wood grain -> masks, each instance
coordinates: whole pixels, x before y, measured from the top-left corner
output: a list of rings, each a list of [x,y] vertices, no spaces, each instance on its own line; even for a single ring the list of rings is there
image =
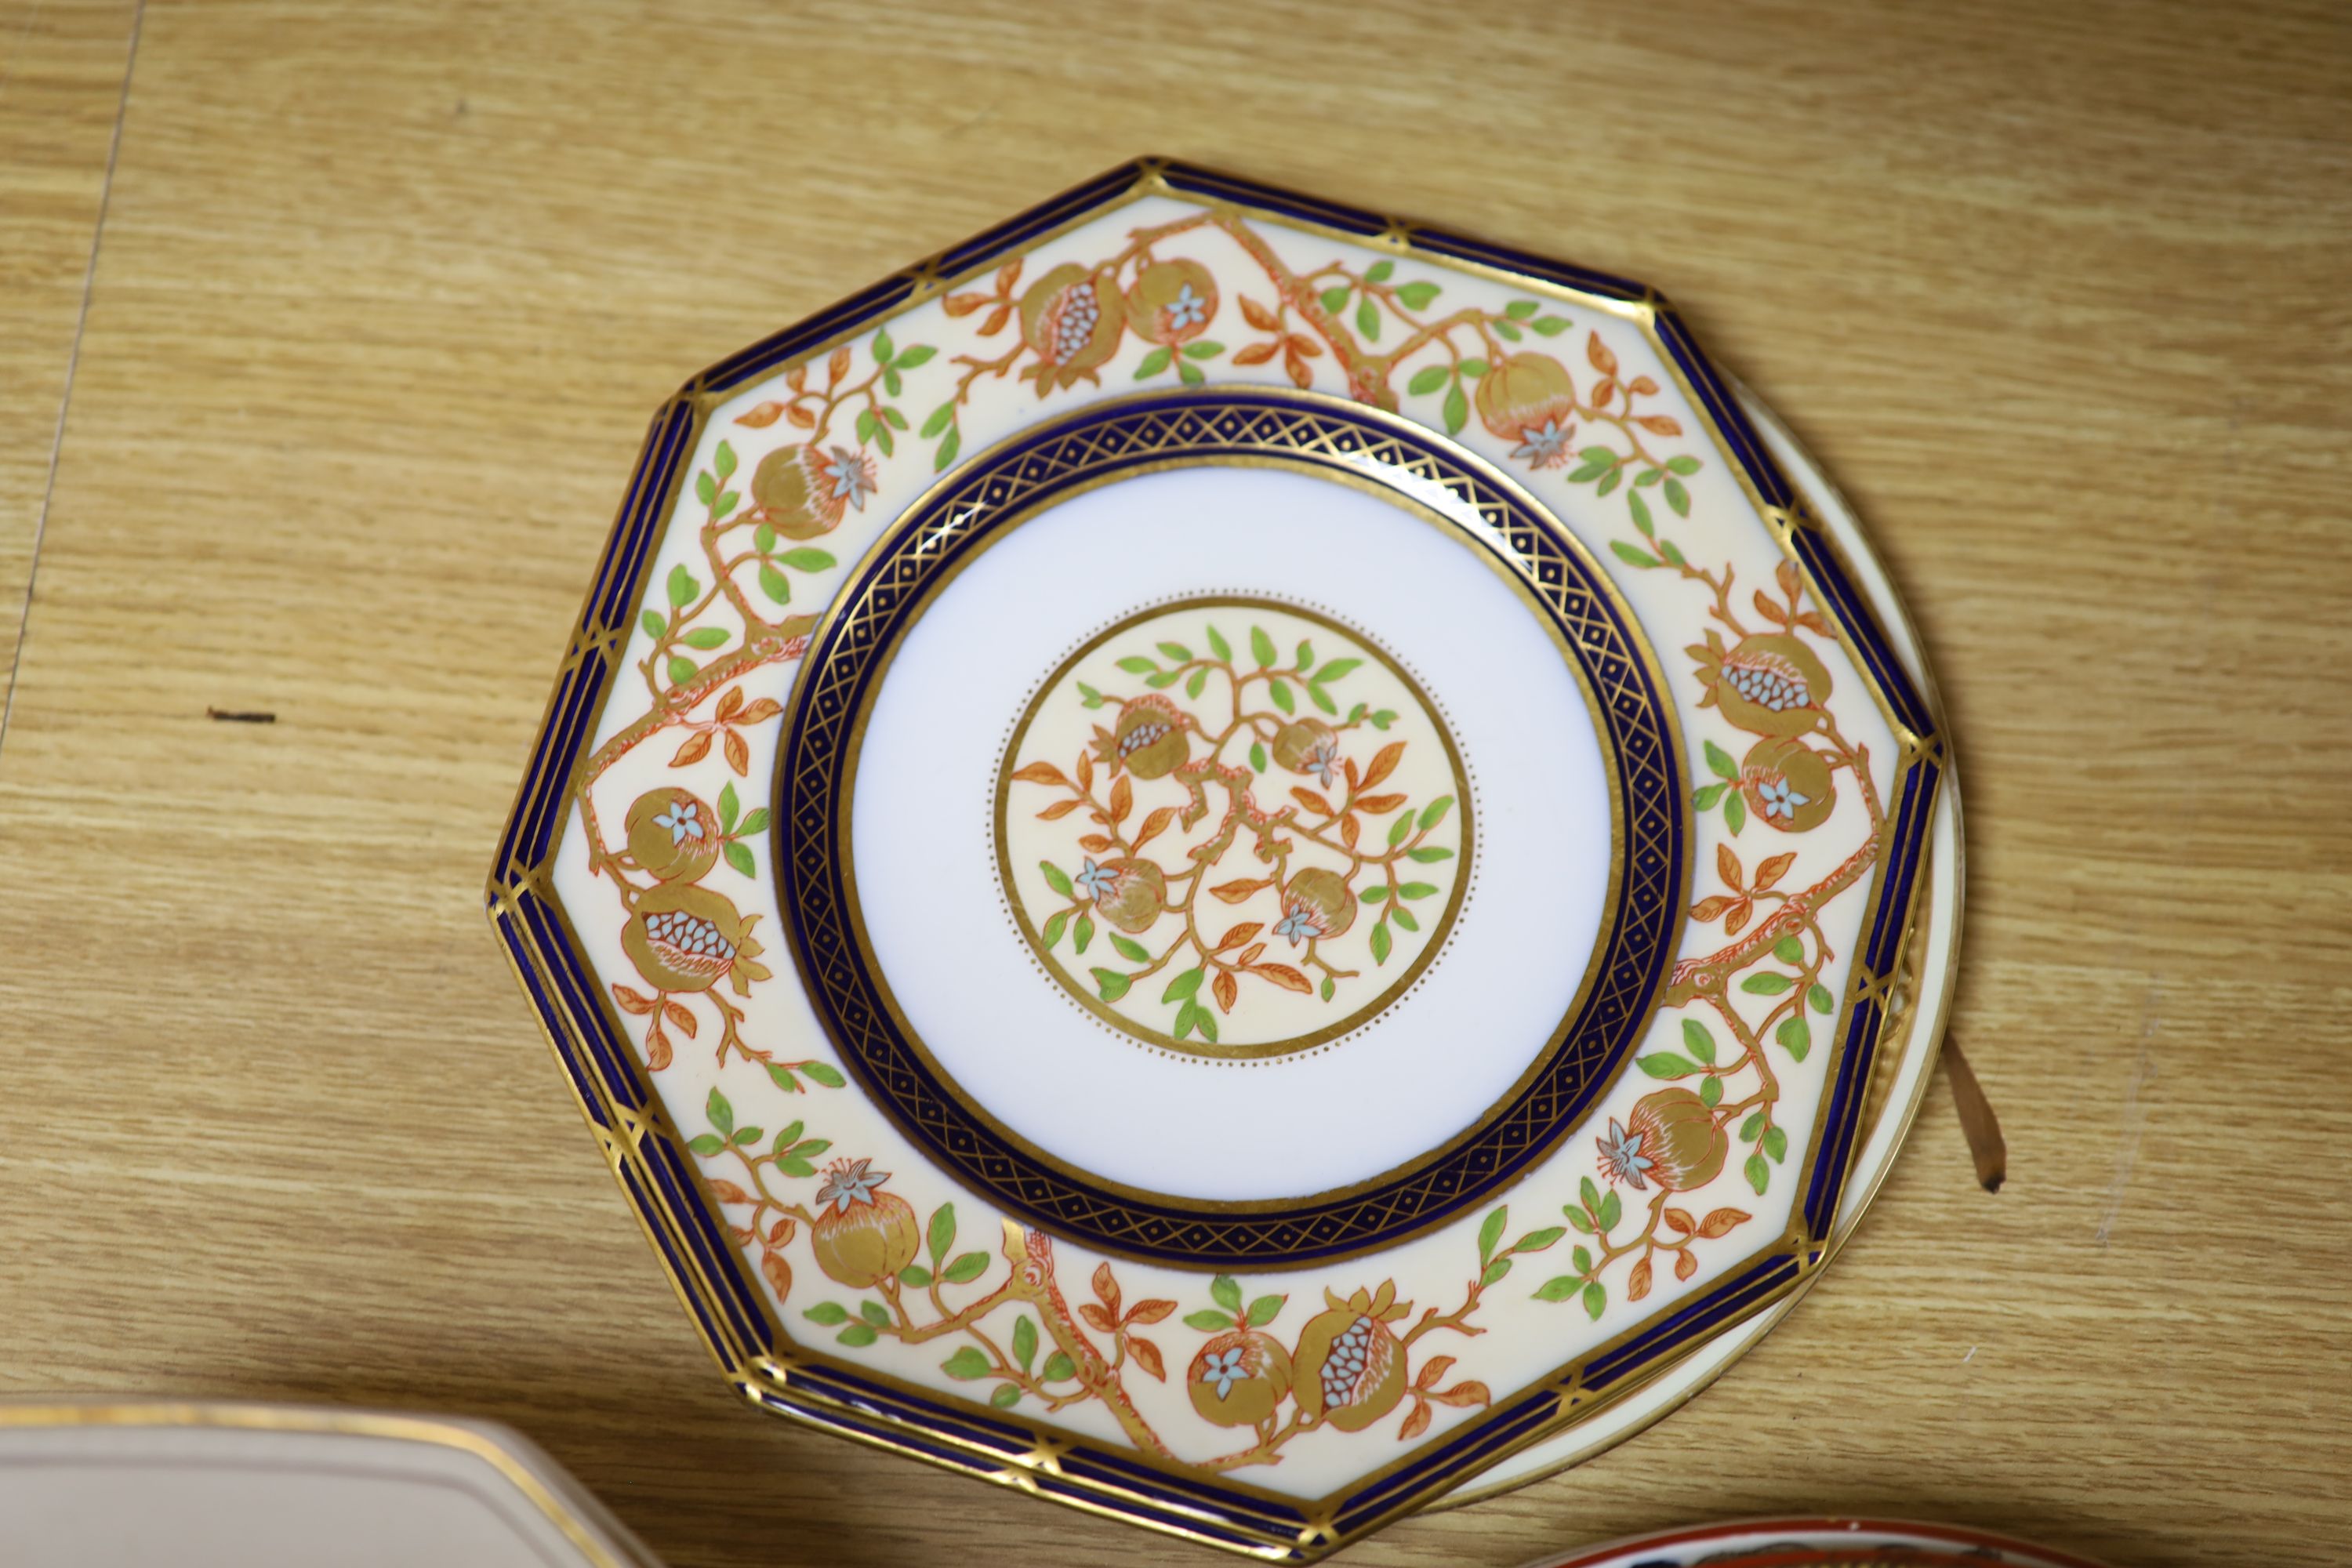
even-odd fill
[[[1583,1468],[1486,1506],[1399,1525],[1349,1560],[1501,1564],[1622,1531],[1754,1511],[1870,1510],[2002,1527],[2127,1564],[2325,1563],[2352,1532],[2347,1102],[2336,1091],[2352,974],[2347,456],[2352,27],[2336,5],[1664,4],[1456,8],[1204,1],[1162,11],[992,0],[917,8],[580,3],[179,5],[147,5],[0,784],[0,1008],[12,1030],[0,1116],[0,1392],[184,1392],[428,1406],[508,1418],[550,1447],[674,1563],[879,1564],[940,1553],[1074,1566],[1139,1549],[1123,1531],[758,1418],[721,1389],[598,1161],[481,920],[477,889],[588,570],[652,405],[685,374],[877,276],[1138,151],[1181,155],[1656,280],[1830,465],[1873,522],[1938,660],[1969,789],[1969,902],[1957,1025],[2011,1138],[2009,1186],[1982,1194],[1940,1089],[1854,1247],[1777,1334],[1681,1415]],[[44,200],[11,142],[0,213],[13,239]],[[270,726],[207,723],[206,705],[275,711]],[[43,436],[10,414],[1,464]],[[41,292],[10,270],[7,320]]]
[[[102,206],[114,128],[122,100],[135,0],[13,0],[0,6],[0,224],[6,239],[0,247],[0,703],[9,689],[73,355]]]

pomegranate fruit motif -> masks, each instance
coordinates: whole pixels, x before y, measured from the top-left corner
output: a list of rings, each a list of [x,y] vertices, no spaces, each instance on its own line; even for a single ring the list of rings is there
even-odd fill
[[[1406,1387],[1406,1353],[1389,1325],[1409,1315],[1411,1303],[1395,1303],[1393,1281],[1384,1281],[1375,1294],[1359,1289],[1344,1300],[1327,1289],[1328,1310],[1309,1320],[1302,1330],[1293,1361],[1296,1399],[1301,1414],[1346,1432],[1360,1431],[1395,1409]]]
[[[626,813],[625,828],[629,853],[639,867],[661,881],[694,881],[714,867],[720,849],[718,824],[710,807],[687,790],[673,787],[652,790],[638,796]]]
[[[1293,1386],[1293,1362],[1287,1351],[1271,1336],[1253,1330],[1236,1329],[1214,1336],[1194,1357],[1187,1372],[1188,1391],[1194,1408],[1202,1417],[1220,1426],[1256,1426],[1267,1420]]]
[[[1739,788],[1752,816],[1784,832],[1802,832],[1821,824],[1832,811],[1834,802],[1833,775],[1826,760],[1798,740],[1775,736],[1762,741],[1748,752],[1741,766]]]
[[[1755,734],[1793,736],[1811,731],[1824,717],[1823,705],[1832,688],[1829,673],[1817,656],[1795,637],[1784,634],[1752,635],[1726,651],[1718,635],[1709,631],[1706,644],[1687,650],[1698,660],[1698,673],[1708,690],[1699,706],[1717,705],[1730,722]]]
[[[1174,771],[1188,759],[1189,746],[1183,714],[1167,699],[1151,694],[1126,702],[1107,744],[1097,748],[1116,776],[1123,767],[1139,780],[1156,780]]]
[[[752,981],[770,978],[770,970],[754,961],[764,949],[750,933],[759,916],[742,917],[724,896],[698,887],[667,882],[645,892],[622,932],[622,944],[641,975],[664,992],[698,992],[709,989],[724,976],[738,994],[748,994]]]
[[[1329,786],[1339,768],[1339,749],[1336,732],[1327,723],[1309,717],[1285,725],[1276,734],[1270,755],[1277,765],[1290,772],[1316,776],[1319,784]]]
[[[898,1274],[914,1260],[919,1246],[919,1226],[913,1208],[903,1199],[880,1188],[890,1173],[870,1171],[870,1160],[835,1161],[827,1167],[827,1179],[817,1194],[817,1211],[810,1231],[812,1251],[821,1270],[834,1281],[852,1289],[868,1289]]]
[[[1073,263],[1051,269],[1024,293],[1019,307],[1024,340],[1038,359],[1034,376],[1041,397],[1055,387],[1068,387],[1081,379],[1097,381],[1097,371],[1115,354],[1126,318],[1126,305],[1109,274],[1095,274]]]
[[[1217,310],[1218,294],[1212,273],[1200,263],[1187,259],[1152,263],[1142,268],[1125,294],[1124,306],[1128,324],[1140,337],[1153,343],[1178,346],[1202,335]]]
[[[1598,1142],[1601,1171],[1612,1184],[1622,1181],[1637,1190],[1646,1190],[1651,1183],[1667,1193],[1689,1191],[1705,1185],[1723,1171],[1729,1142],[1712,1111],[1694,1091],[1669,1087],[1637,1101],[1628,1125],[1611,1119],[1608,1131]]]
[[[1121,858],[1097,864],[1088,858],[1073,882],[1093,900],[1097,912],[1116,928],[1131,935],[1150,928],[1164,906],[1165,877],[1160,866],[1147,858]]]
[[[1283,917],[1273,925],[1274,934],[1286,937],[1295,948],[1301,941],[1339,936],[1352,924],[1358,901],[1343,878],[1336,870],[1310,867],[1293,875],[1283,891]]]
[[[836,529],[849,509],[860,510],[877,484],[872,460],[838,445],[822,452],[814,445],[782,447],[763,457],[754,470],[750,488],[753,503],[776,532],[797,541],[815,538]]]
[[[1539,468],[1563,466],[1570,457],[1576,409],[1573,384],[1569,373],[1558,361],[1547,355],[1525,353],[1507,356],[1491,366],[1477,383],[1473,399],[1482,424],[1496,437],[1516,444],[1512,456]]]

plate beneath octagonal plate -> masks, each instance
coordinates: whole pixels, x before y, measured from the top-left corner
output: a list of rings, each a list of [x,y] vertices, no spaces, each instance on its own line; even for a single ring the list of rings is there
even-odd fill
[[[1946,767],[1933,708],[1868,605],[1867,578],[1796,492],[1670,310],[1643,288],[1166,164],[1142,163],[956,250],[709,373],[659,418],[568,662],[493,883],[494,912],[604,1143],[714,1349],[748,1396],[789,1415],[1064,1500],[1266,1557],[1314,1558],[1612,1403],[1810,1280],[1834,1245]]]

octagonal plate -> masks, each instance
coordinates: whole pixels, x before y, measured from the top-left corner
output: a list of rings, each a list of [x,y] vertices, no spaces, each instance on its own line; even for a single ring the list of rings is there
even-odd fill
[[[793,1416],[1066,1501],[1267,1558],[1313,1559],[1602,1409],[1809,1279],[1831,1250],[1946,765],[1932,708],[1874,617],[1858,575],[1664,301],[1643,287],[1160,162],[1143,162],[925,263],[704,374],[658,415],[583,616],[491,881],[491,912],[604,1147],[715,1353],[748,1398]]]

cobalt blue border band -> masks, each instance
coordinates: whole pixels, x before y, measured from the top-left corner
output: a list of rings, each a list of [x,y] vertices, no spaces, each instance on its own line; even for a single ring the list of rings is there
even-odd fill
[[[990,450],[899,518],[836,597],[807,649],[776,758],[775,863],[785,931],[813,1008],[864,1089],[942,1170],[1034,1226],[1113,1252],[1192,1268],[1286,1268],[1391,1244],[1444,1223],[1532,1168],[1588,1110],[1639,1039],[1679,931],[1687,835],[1674,708],[1600,568],[1541,510],[1462,461],[1457,448],[1418,425],[1369,409],[1258,387],[1175,391],[1087,407]],[[1144,467],[1231,456],[1375,479],[1391,471],[1453,489],[1485,523],[1459,535],[1522,579],[1577,660],[1610,736],[1624,842],[1595,982],[1549,1056],[1482,1128],[1432,1163],[1360,1189],[1245,1210],[1140,1197],[1041,1160],[969,1107],[900,1027],[855,928],[847,867],[838,851],[858,721],[891,649],[920,613],[928,592],[1007,528],[1076,489]]]

